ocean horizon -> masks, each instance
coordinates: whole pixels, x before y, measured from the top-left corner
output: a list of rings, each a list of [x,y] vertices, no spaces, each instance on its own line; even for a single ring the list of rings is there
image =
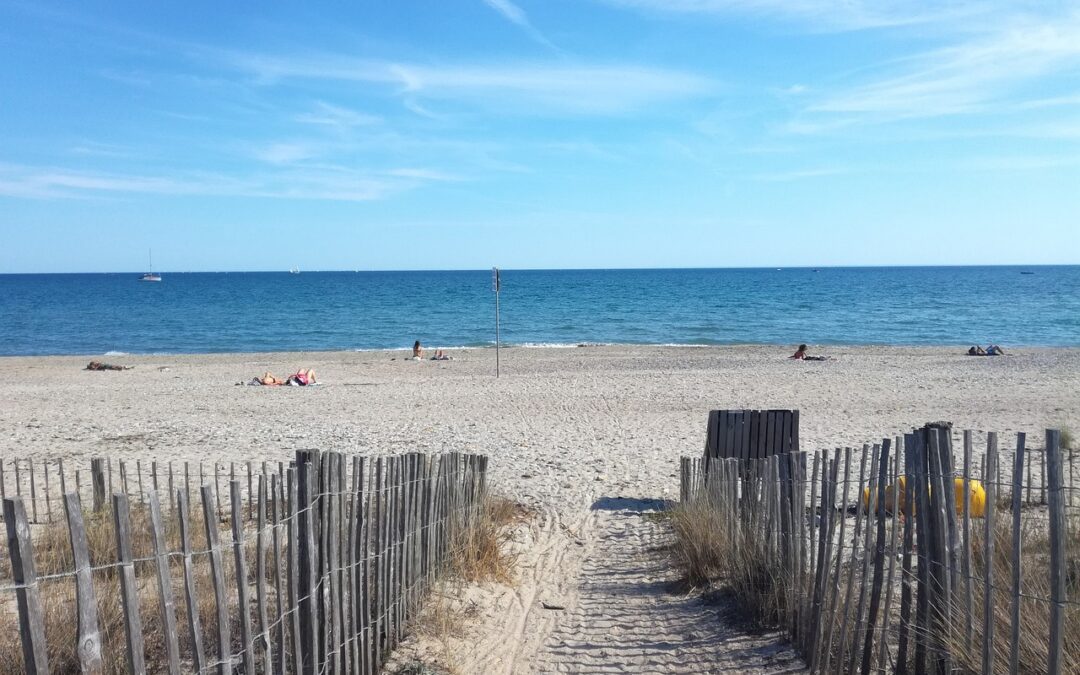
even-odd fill
[[[897,345],[980,345],[1080,347],[1080,265],[1009,265],[1005,266],[960,266],[503,270],[500,297],[500,338],[506,346],[563,346],[609,344],[711,346],[736,344]],[[425,271],[163,272],[161,283],[142,283],[135,272],[0,274],[0,355],[150,354],[407,349],[417,338],[427,347],[474,348],[495,345],[495,301],[490,270]]]

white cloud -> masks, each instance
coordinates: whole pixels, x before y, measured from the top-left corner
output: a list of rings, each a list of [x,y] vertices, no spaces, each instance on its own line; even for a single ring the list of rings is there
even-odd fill
[[[960,1],[948,3],[922,2],[915,0],[848,0],[840,2],[833,0],[600,0],[610,5],[654,13],[704,15],[725,18],[745,16],[801,26],[814,31],[847,31],[956,21],[983,13],[993,4],[986,2]]]
[[[1061,21],[1014,19],[995,31],[968,38],[956,44],[916,54],[907,58],[890,62],[877,69],[882,74],[876,79],[824,93],[807,107],[808,118],[792,122],[792,129],[811,132],[861,122],[875,122],[965,114],[1005,113],[1029,107],[1075,106],[1076,98],[1047,96],[1048,90],[1065,75],[1080,76],[1080,14]]]
[[[257,148],[253,154],[259,160],[273,164],[287,164],[311,158],[316,156],[320,153],[315,147],[307,143],[285,142],[275,142],[263,147]]]
[[[530,38],[548,48],[558,51],[558,48],[554,45],[532,25],[524,11],[520,7],[509,0],[483,0],[484,3],[496,11],[509,21],[523,29]]]
[[[422,98],[452,100],[498,109],[512,108],[527,112],[552,112],[590,114],[612,114],[704,95],[716,87],[711,80],[685,71],[641,66],[613,65],[549,65],[545,64],[487,65],[425,65],[361,59],[335,54],[308,55],[285,57],[230,52],[222,54],[228,64],[266,84],[288,79],[379,84],[397,88],[397,94],[408,95],[406,102],[415,105]]]
[[[358,112],[350,109],[320,101],[316,101],[313,110],[296,116],[296,121],[307,124],[339,128],[343,129],[352,127],[372,125],[382,121],[379,117]]]
[[[330,166],[306,167],[274,172],[258,172],[240,178],[216,174],[193,173],[169,177],[71,170],[63,168],[0,164],[0,196],[30,199],[77,199],[142,195],[173,196],[214,196],[346,201],[369,201],[383,199],[428,183],[456,180],[460,177],[433,170],[413,168],[372,171]]]

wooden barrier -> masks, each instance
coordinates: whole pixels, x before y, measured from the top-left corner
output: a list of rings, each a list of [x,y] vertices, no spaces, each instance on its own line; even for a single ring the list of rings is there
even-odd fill
[[[472,455],[349,457],[334,452],[300,451],[290,468],[241,464],[248,477],[229,464],[226,500],[216,493],[222,471],[202,472],[198,507],[189,501],[191,470],[185,465],[184,480],[159,480],[157,463],[151,464],[149,480],[143,480],[141,464],[117,463],[120,489],[106,502],[101,494],[109,482],[109,462],[96,458],[91,469],[94,509],[109,516],[85,515],[76,490],[62,496],[71,556],[63,570],[42,575],[34,559],[46,555],[53,566],[57,553],[36,548],[26,504],[16,483],[2,501],[8,535],[0,577],[0,601],[11,592],[16,610],[6,616],[23,645],[23,669],[30,673],[48,673],[51,654],[90,674],[121,669],[144,673],[148,663],[168,673],[377,673],[402,638],[463,532],[476,521],[486,490],[486,458]],[[104,645],[98,601],[118,591],[123,641]],[[110,529],[116,545],[103,552],[91,550],[87,537],[90,526]],[[70,644],[56,644],[61,627],[51,623],[43,608],[52,607],[52,621],[79,621]],[[19,464],[19,480],[30,484],[30,464]],[[166,518],[158,492],[166,490],[172,513]],[[202,521],[201,533],[192,528],[195,516]],[[38,517],[48,519],[45,500]]]
[[[1060,433],[1048,429],[1044,449],[1028,449],[1026,435],[1019,433],[1014,448],[999,452],[999,435],[987,433],[984,463],[974,461],[974,434],[964,432],[962,453],[954,453],[952,425],[935,423],[854,453],[851,449],[768,457],[682,458],[679,494],[684,504],[705,504],[728,547],[752,547],[749,558],[734,550],[735,560],[758,559],[782,570],[777,583],[784,599],[778,619],[814,673],[947,673],[1042,672],[1054,674],[1080,672],[1080,656],[1069,649],[1069,627],[1080,623],[1080,604],[1067,596],[1075,586],[1066,549],[1080,522],[1080,511],[1071,510],[1072,455],[1061,448]],[[710,437],[720,438],[724,429],[739,429],[710,415]],[[1008,508],[1011,518],[1000,519],[998,508]],[[858,479],[851,462],[858,457]]]

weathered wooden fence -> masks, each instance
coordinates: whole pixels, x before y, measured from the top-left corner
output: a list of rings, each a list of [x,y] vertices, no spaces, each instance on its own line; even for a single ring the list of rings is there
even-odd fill
[[[215,496],[215,510],[220,514],[227,514],[229,486],[232,481],[240,481],[247,520],[255,519],[255,493],[257,476],[277,473],[279,481],[284,481],[286,463],[261,461],[166,461],[118,460],[111,458],[96,458],[82,463],[61,458],[28,457],[24,458],[0,458],[0,500],[18,495],[24,503],[31,524],[58,522],[64,520],[64,494],[78,493],[84,503],[102,507],[114,492],[125,492],[131,502],[146,505],[151,489],[161,494],[175,495],[176,489],[184,489],[190,501],[203,485],[212,485]],[[171,498],[165,501],[169,508],[174,507]]]
[[[302,450],[291,464],[231,478],[223,497],[205,473],[200,482],[153,478],[133,495],[130,474],[106,502],[103,496],[107,479],[100,460],[94,460],[93,506],[87,509],[77,488],[64,493],[53,525],[32,525],[26,502],[17,493],[2,500],[8,544],[0,560],[0,672],[61,672],[366,673],[377,673],[419,609],[432,582],[444,568],[457,537],[476,521],[486,492],[486,456],[454,454],[435,456],[412,454],[373,458]]]
[[[1047,430],[1043,448],[1028,448],[1026,434],[1018,433],[1014,449],[1001,450],[997,433],[986,434],[985,453],[974,447],[972,432],[962,432],[955,453],[952,427],[938,423],[854,452],[849,448],[832,452],[783,454],[759,460],[688,458],[682,460],[681,496],[684,506],[701,508],[726,541],[743,560],[760,561],[780,595],[776,617],[815,673],[1080,673],[1080,604],[1073,600],[1080,592],[1080,511],[1074,505],[1072,454],[1062,450],[1058,431]]]

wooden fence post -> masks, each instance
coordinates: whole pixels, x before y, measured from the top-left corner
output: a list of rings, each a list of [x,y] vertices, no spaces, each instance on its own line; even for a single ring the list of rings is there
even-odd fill
[[[318,668],[319,658],[318,642],[319,634],[316,564],[314,507],[315,503],[312,452],[298,450],[296,459],[297,471],[297,503],[298,527],[297,538],[293,540],[298,550],[299,577],[297,595],[300,623],[300,644],[296,649],[302,660],[302,672],[306,675],[314,675]]]
[[[218,529],[218,520],[215,508],[215,497],[213,487],[203,484],[200,489],[204,520],[206,539],[208,545],[211,569],[211,578],[214,589],[216,611],[217,637],[219,645],[219,659],[217,665],[218,675],[228,675],[232,672],[231,659],[231,643],[227,594],[225,589],[224,572]]]
[[[1050,625],[1048,667],[1048,675],[1060,675],[1062,668],[1062,657],[1066,595],[1066,556],[1065,545],[1069,534],[1066,527],[1065,504],[1063,497],[1064,483],[1060,442],[1060,434],[1059,430],[1047,429],[1046,434],[1046,474],[1048,481],[1050,558]]]
[[[151,520],[151,532],[157,577],[159,596],[159,607],[166,651],[166,658],[170,675],[176,675],[180,672],[179,655],[174,599],[169,569],[168,552],[165,540],[165,531],[157,491],[151,491],[149,495],[149,505]]]
[[[76,653],[80,666],[80,672],[86,675],[99,675],[103,672],[102,643],[98,620],[97,605],[91,571],[87,538],[80,499],[78,493],[64,494],[64,504],[68,523],[69,537],[73,559],[76,584],[76,610],[78,625]]]
[[[7,542],[16,593],[24,667],[25,672],[37,675],[49,675],[49,669],[43,611],[35,566],[29,522],[21,497],[4,499],[4,519],[7,531]]]
[[[235,579],[237,587],[238,609],[240,621],[241,641],[241,651],[245,675],[255,675],[255,647],[251,632],[251,617],[249,597],[247,567],[243,523],[244,512],[242,503],[240,482],[232,479],[229,484],[230,488],[231,523],[232,527]]]
[[[288,468],[286,476],[288,492],[287,539],[290,543],[288,550],[288,570],[289,620],[291,636],[293,672],[297,675],[303,673],[304,651],[306,644],[302,639],[299,597],[300,557],[301,541],[298,534],[300,515],[298,511],[299,497],[299,488],[296,468]]]
[[[998,452],[998,440],[996,431],[987,434],[986,475],[988,479],[984,481],[986,496],[986,507],[984,527],[984,575],[982,665],[982,675],[991,675],[994,671],[994,628],[995,624],[994,601],[995,592],[994,586],[995,548],[996,529],[995,524],[998,485],[994,478],[997,474]]]
[[[865,632],[861,669],[862,675],[868,675],[871,667],[873,638],[882,591],[885,549],[885,487],[888,475],[888,464],[891,440],[887,438],[882,441],[880,456],[878,460],[878,472],[876,488],[876,494],[871,494],[876,505],[877,525],[871,596]]]
[[[96,513],[100,512],[105,508],[106,496],[105,460],[101,458],[93,458],[91,461],[91,477],[93,492],[93,511]]]
[[[206,665],[206,660],[202,637],[194,577],[194,566],[192,556],[192,543],[190,520],[190,506],[186,489],[177,488],[176,493],[176,498],[181,546],[187,622],[192,646],[192,664],[195,672],[202,673]]]
[[[1021,602],[1022,546],[1022,505],[1023,473],[1026,451],[1026,434],[1020,431],[1017,435],[1017,445],[1015,454],[1012,487],[1012,552],[1013,560],[1011,585],[1012,599],[1011,609],[1010,664],[1010,673],[1015,675],[1019,669]]]
[[[117,561],[119,565],[122,604],[124,613],[126,642],[129,673],[144,673],[146,669],[145,662],[145,654],[133,557],[128,500],[127,494],[117,492],[113,497],[113,511],[117,550]]]
[[[267,605],[267,596],[266,577],[267,573],[266,560],[266,551],[268,544],[266,528],[267,524],[267,476],[265,472],[259,475],[258,482],[257,510],[256,519],[257,534],[256,549],[256,597],[259,626],[259,633],[257,639],[262,649],[263,655],[263,672],[269,675],[273,672],[273,657],[269,629],[269,621]]]
[[[908,642],[910,630],[912,595],[912,553],[914,549],[915,495],[914,489],[915,457],[916,456],[914,434],[904,434],[904,455],[903,534],[901,568],[901,601],[898,634],[898,641],[896,675],[906,675],[908,660]],[[896,489],[899,491],[899,481]]]

